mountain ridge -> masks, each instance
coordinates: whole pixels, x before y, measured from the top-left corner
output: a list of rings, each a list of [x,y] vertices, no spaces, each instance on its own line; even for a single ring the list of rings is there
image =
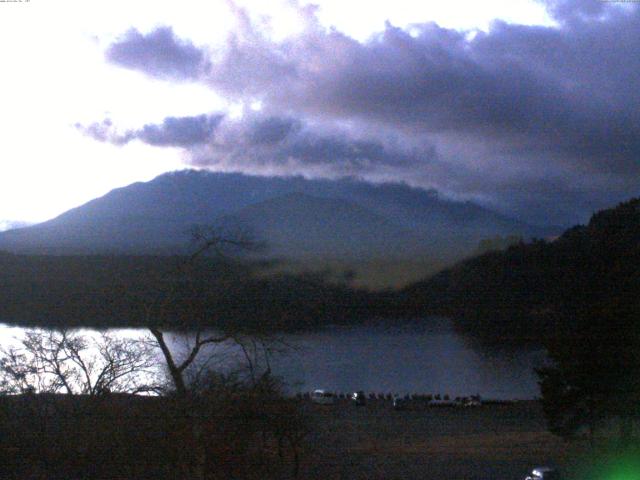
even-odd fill
[[[528,225],[470,202],[458,202],[444,198],[434,190],[425,190],[398,183],[373,184],[354,179],[312,180],[301,177],[265,177],[234,173],[217,173],[198,170],[182,170],[163,174],[148,182],[138,182],[112,191],[40,224],[0,233],[0,249],[20,253],[175,253],[188,248],[190,228],[194,225],[214,225],[233,216],[247,217],[261,205],[265,215],[277,220],[275,210],[294,209],[301,224],[308,224],[314,216],[323,215],[326,228],[317,230],[318,238],[307,245],[306,252],[315,245],[331,244],[333,233],[331,225],[340,224],[341,236],[365,244],[369,241],[362,233],[369,230],[372,238],[412,238],[413,243],[423,242],[425,255],[449,255],[454,251],[468,253],[486,236],[518,234],[526,238],[543,235],[549,229]],[[289,235],[280,235],[279,242],[294,245],[297,239],[305,235],[305,228],[295,229],[281,213],[279,226],[276,221],[269,229],[272,234],[286,231]],[[346,252],[340,252],[338,246],[323,254],[371,256],[386,254],[382,248],[358,249],[343,242]],[[326,214],[332,201],[335,206],[342,205],[353,218],[353,231],[348,231],[348,222],[333,220]],[[407,254],[417,254],[417,246],[407,249]],[[289,254],[296,256],[302,253],[290,247]],[[258,224],[262,221],[254,213],[252,222]],[[381,228],[387,232],[383,235],[375,232]],[[298,203],[302,198],[306,212]],[[401,249],[407,246],[406,242],[397,246]],[[278,198],[280,203],[276,205],[272,201]]]

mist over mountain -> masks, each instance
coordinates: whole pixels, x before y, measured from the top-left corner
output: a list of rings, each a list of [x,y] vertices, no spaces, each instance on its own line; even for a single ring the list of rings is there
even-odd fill
[[[46,222],[0,233],[0,249],[20,253],[68,254],[73,253],[177,253],[189,250],[190,229],[195,225],[236,225],[252,232],[268,245],[267,254],[294,258],[307,257],[360,258],[423,256],[454,259],[472,252],[483,238],[502,235],[519,235],[524,238],[549,236],[555,230],[528,225],[469,202],[458,202],[443,198],[438,193],[394,183],[376,185],[352,179],[330,180],[310,180],[299,177],[265,177],[240,174],[186,170],[161,175],[149,182],[141,182],[117,189]]]
[[[31,223],[30,222],[18,221],[8,220],[4,219],[4,220],[0,219],[0,232],[13,229],[22,228],[30,225]]]

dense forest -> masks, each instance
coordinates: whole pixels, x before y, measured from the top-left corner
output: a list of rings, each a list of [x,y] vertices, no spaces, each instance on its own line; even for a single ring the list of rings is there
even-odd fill
[[[576,337],[589,326],[603,322],[627,328],[637,323],[637,314],[640,310],[640,199],[634,199],[612,208],[595,213],[587,225],[573,227],[553,241],[535,240],[529,243],[520,242],[504,251],[489,252],[465,261],[426,280],[409,286],[403,292],[408,313],[427,313],[447,315],[454,319],[460,330],[489,342],[508,340],[541,342],[553,338]]]
[[[33,256],[0,253],[0,318],[4,323],[53,327],[123,327],[157,325],[179,329],[207,327],[278,330],[282,331],[317,327],[326,323],[354,323],[388,311],[391,294],[380,294],[352,288],[346,282],[329,281],[324,274],[269,274],[265,270],[270,264],[203,257],[192,263],[181,256]]]

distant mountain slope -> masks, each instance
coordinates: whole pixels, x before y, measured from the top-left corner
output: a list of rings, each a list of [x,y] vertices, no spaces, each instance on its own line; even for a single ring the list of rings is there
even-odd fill
[[[446,200],[436,193],[399,184],[374,184],[353,180],[310,180],[299,177],[266,177],[187,170],[160,175],[150,182],[133,184],[113,191],[41,224],[0,233],[0,250],[27,253],[165,253],[187,248],[190,228],[194,225],[214,224],[234,216],[254,224],[265,236],[265,242],[276,244],[276,250],[299,254],[315,250],[340,256],[370,251],[380,255],[406,250],[407,255],[415,255],[418,241],[430,256],[457,256],[471,252],[482,238],[495,235],[517,234],[525,237],[546,235],[548,230],[535,228],[473,204]],[[312,240],[312,231],[320,236]]]
[[[356,204],[340,199],[321,198],[299,193],[292,193],[246,207],[237,213],[228,217],[227,220],[246,227],[255,232],[259,238],[269,239],[269,252],[282,256],[306,257],[353,258],[392,256],[399,251],[406,255],[424,253],[428,239],[421,238],[410,230],[395,224],[386,218]]]

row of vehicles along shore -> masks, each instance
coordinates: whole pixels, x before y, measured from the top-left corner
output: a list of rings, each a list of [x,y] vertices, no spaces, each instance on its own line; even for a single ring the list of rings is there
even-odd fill
[[[367,396],[364,391],[357,391],[347,395],[337,395],[336,393],[322,389],[317,389],[310,394],[310,398],[313,403],[321,405],[334,405],[340,400],[346,399],[356,406],[365,406],[368,401],[391,401],[394,409],[401,410],[425,406],[435,407],[439,406],[446,407],[474,407],[490,403],[510,403],[512,402],[493,400],[489,401],[485,400],[483,401],[479,395],[475,395],[467,397],[456,397],[452,399],[447,395],[442,396],[438,395],[405,395],[404,397],[371,393]]]

